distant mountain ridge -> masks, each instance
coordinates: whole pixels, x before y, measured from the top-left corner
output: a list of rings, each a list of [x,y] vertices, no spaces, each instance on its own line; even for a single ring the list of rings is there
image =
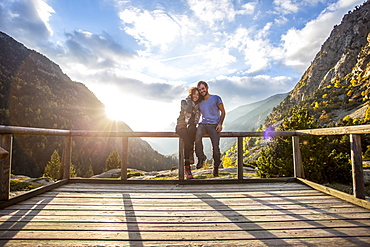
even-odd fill
[[[248,131],[259,128],[265,121],[267,116],[271,113],[272,109],[278,105],[289,93],[284,94],[279,94],[271,96],[269,98],[256,102],[249,104],[244,105],[237,108],[227,113],[227,117],[225,120],[225,126],[224,131]]]
[[[104,106],[88,88],[81,83],[72,81],[67,75],[63,73],[59,66],[41,54],[28,49],[23,45],[4,33],[0,32],[0,125],[7,125],[46,128],[95,130],[102,131],[131,131],[130,127],[123,122],[110,120],[106,115]],[[12,169],[14,173],[37,177],[42,175],[44,167],[55,149],[62,156],[64,138],[39,136],[35,137],[23,136],[15,136],[13,154]],[[103,172],[106,161],[110,153],[117,150],[122,151],[120,138],[73,138],[72,164],[76,167],[78,176],[84,176],[91,165],[95,174]],[[171,158],[165,157],[152,149],[150,145],[138,138],[129,138],[129,167],[145,170],[165,170],[170,169],[177,163]]]

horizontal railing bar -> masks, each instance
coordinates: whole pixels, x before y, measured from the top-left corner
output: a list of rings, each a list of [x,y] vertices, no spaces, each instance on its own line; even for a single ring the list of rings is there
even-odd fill
[[[311,129],[301,130],[297,130],[296,133],[298,135],[335,135],[356,134],[370,134],[370,125],[359,125],[355,126],[336,127],[328,128]]]
[[[134,132],[112,131],[102,131],[80,130],[72,130],[52,129],[36,128],[12,126],[6,126],[0,125],[0,134],[30,135],[65,136],[69,135],[72,136],[99,137],[173,137],[177,138],[179,137],[176,132]],[[262,137],[266,136],[270,137],[279,136],[293,136],[316,135],[332,135],[355,134],[370,134],[370,125],[360,125],[356,126],[352,126],[328,128],[312,129],[293,131],[258,131],[236,132],[221,132],[220,137]]]
[[[26,135],[41,135],[60,136],[65,136],[70,134],[70,130],[55,129],[37,128],[28,127],[8,126],[0,125],[0,134],[7,134]]]

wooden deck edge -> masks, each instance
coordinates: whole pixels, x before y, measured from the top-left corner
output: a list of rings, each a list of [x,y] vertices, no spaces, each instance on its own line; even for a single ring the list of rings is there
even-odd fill
[[[0,201],[0,209],[10,206],[28,199],[46,192],[59,187],[68,183],[68,179],[64,179],[62,180],[56,182],[56,183],[48,185],[43,186],[30,191],[24,194],[13,197],[6,201]]]
[[[370,209],[370,201],[365,200],[357,198],[352,195],[346,193],[320,184],[301,178],[295,178],[299,181],[317,190],[333,196],[351,203],[362,207],[368,209]]]
[[[69,183],[87,183],[110,184],[180,184],[184,185],[189,184],[189,185],[194,184],[227,184],[250,183],[261,183],[292,182],[297,182],[295,178],[291,177],[284,178],[267,178],[245,179],[241,180],[235,179],[203,179],[181,180],[130,180],[110,179],[96,178],[92,179],[74,178],[69,179]]]

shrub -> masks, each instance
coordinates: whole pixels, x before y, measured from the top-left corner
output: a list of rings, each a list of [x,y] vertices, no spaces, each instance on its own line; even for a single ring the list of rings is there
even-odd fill
[[[37,187],[35,185],[30,182],[17,179],[11,179],[10,182],[10,191],[28,191],[33,189]]]

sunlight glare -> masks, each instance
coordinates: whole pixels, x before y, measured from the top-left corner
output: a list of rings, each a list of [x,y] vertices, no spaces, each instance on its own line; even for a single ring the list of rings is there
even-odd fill
[[[106,115],[113,120],[119,120],[125,122],[134,131],[162,131],[173,122],[176,122],[178,111],[178,105],[171,102],[161,102],[143,99],[135,96],[124,94],[114,86],[97,86],[100,88],[94,88],[94,91],[98,97],[106,107]]]

